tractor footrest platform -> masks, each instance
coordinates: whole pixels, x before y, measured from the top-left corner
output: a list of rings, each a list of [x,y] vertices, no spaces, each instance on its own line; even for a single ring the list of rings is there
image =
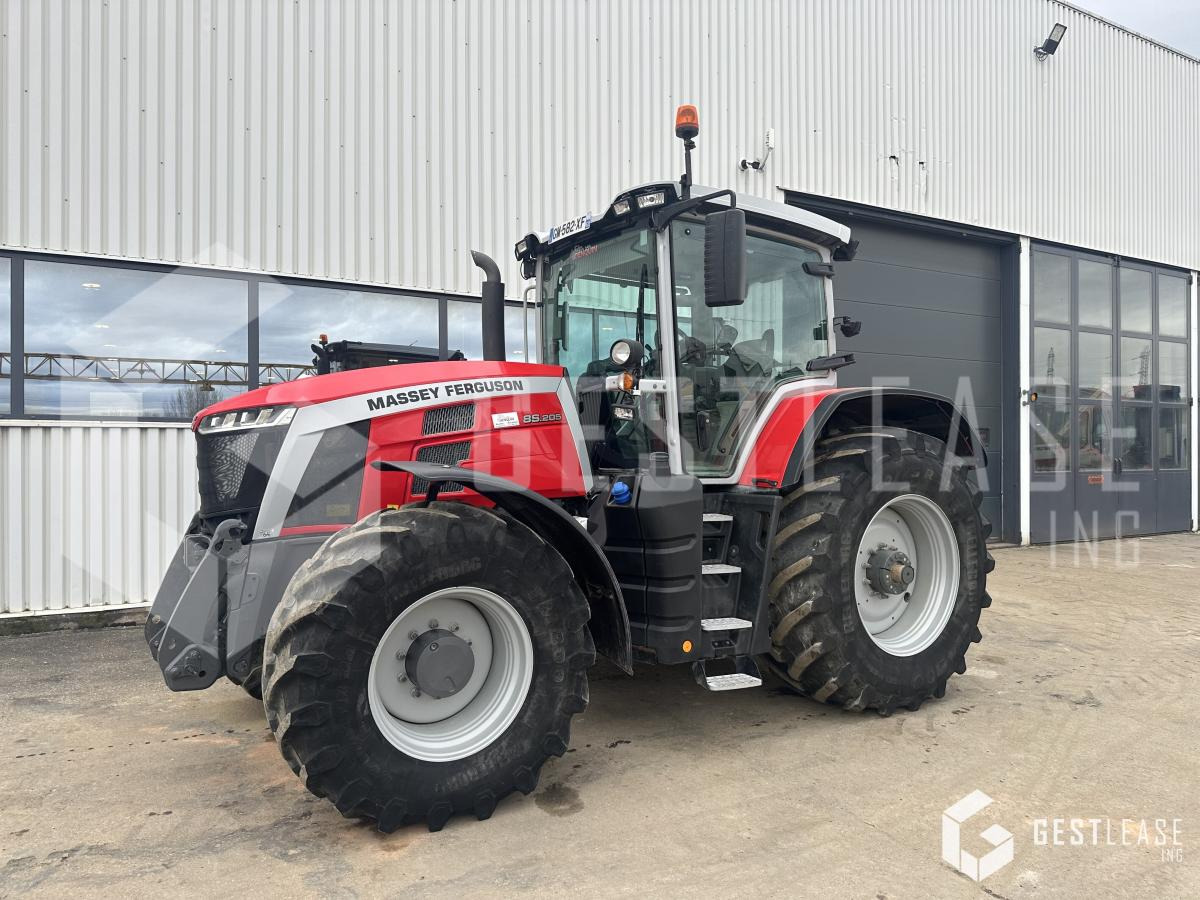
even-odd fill
[[[693,664],[693,676],[699,685],[710,691],[723,691],[759,687],[762,683],[762,679],[756,663],[751,656],[733,657],[734,671],[730,673],[716,674],[707,674],[706,661],[698,661]]]
[[[706,618],[701,620],[701,629],[708,632],[723,631],[746,629],[753,627],[753,623],[749,620],[733,617],[721,617],[717,618]]]

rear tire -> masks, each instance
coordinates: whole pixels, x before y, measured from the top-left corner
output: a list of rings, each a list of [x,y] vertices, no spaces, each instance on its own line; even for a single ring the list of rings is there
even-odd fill
[[[267,632],[263,682],[267,717],[285,759],[313,794],[329,798],[343,815],[373,820],[381,832],[420,822],[437,831],[457,812],[487,819],[501,799],[513,791],[533,792],[544,760],[568,750],[570,718],[585,709],[588,699],[587,669],[595,659],[587,602],[562,556],[522,524],[500,512],[459,503],[439,503],[378,512],[335,535],[293,576]],[[475,599],[499,618],[487,619],[498,646],[506,629],[531,648],[528,657],[515,653],[525,680],[523,699],[496,701],[507,724],[501,732],[475,731],[474,744],[460,736],[475,726],[449,727],[438,740],[422,744],[422,727],[440,728],[443,722],[389,716],[380,699],[401,680],[410,619],[425,619],[448,594]],[[392,710],[408,704],[403,690],[388,700]],[[500,662],[480,656],[475,665],[499,671]],[[473,653],[487,642],[476,637]],[[441,721],[459,721],[457,711]],[[470,752],[483,739],[491,742]]]
[[[811,477],[785,497],[773,550],[769,599],[772,630],[771,669],[796,692],[855,711],[874,709],[885,715],[900,707],[915,710],[929,697],[943,697],[950,674],[965,672],[967,649],[982,638],[978,625],[981,610],[990,605],[985,578],[995,564],[984,546],[991,527],[979,511],[981,494],[964,461],[947,455],[944,442],[904,429],[876,428],[826,437],[817,444]],[[880,558],[889,557],[895,546],[912,556],[915,570],[905,575],[912,583],[870,581],[864,568],[874,549],[886,547]],[[898,557],[897,573],[902,573],[908,557]],[[872,472],[883,476],[876,485]]]

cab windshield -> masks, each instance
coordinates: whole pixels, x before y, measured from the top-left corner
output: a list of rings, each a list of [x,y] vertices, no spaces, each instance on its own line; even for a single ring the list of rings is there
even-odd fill
[[[580,405],[580,415],[593,466],[598,469],[645,467],[647,453],[666,450],[665,423],[658,400],[643,399],[636,416],[623,418],[613,413],[612,404],[621,398],[605,390],[605,378],[622,370],[610,361],[610,346],[619,339],[636,339],[647,349],[641,369],[643,377],[657,377],[661,373],[657,308],[658,271],[655,236],[647,229],[632,229],[618,234],[574,244],[551,254],[544,264],[540,301],[544,361],[564,367],[575,388]]]
[[[548,258],[542,282],[543,361],[565,367],[572,378],[618,371],[608,360],[610,345],[620,338],[638,339],[647,347],[648,362],[642,368],[647,372],[657,371],[657,322],[656,307],[658,270],[654,237],[648,230],[641,229],[570,247]]]

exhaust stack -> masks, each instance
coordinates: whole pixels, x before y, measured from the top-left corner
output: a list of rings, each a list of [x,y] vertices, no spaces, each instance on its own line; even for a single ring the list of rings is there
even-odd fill
[[[471,255],[474,264],[484,271],[485,277],[481,295],[482,303],[482,340],[483,356],[484,360],[504,361],[506,357],[504,344],[505,334],[504,311],[505,302],[504,287],[497,262],[482,252],[472,250]]]

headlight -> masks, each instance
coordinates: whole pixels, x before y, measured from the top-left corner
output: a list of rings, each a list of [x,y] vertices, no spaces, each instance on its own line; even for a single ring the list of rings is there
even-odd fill
[[[628,213],[630,209],[630,205],[629,200],[623,199],[615,202],[612,208],[615,215],[622,216]]]
[[[614,364],[623,368],[634,368],[641,363],[644,352],[643,346],[637,340],[619,339],[610,347],[610,359]]]
[[[665,202],[665,192],[661,191],[645,194],[637,196],[638,209],[644,209],[655,206],[663,205]]]
[[[198,430],[202,435],[215,432],[289,425],[297,410],[293,407],[265,407],[222,413],[206,416],[200,423]]]

